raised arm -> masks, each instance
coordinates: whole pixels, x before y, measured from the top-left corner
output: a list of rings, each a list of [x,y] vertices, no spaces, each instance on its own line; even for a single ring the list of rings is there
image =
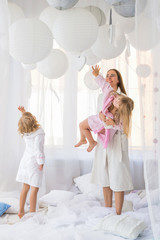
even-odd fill
[[[24,106],[19,106],[18,108],[19,112],[20,110],[22,114],[26,112],[24,108]]]
[[[108,93],[113,90],[113,89],[103,76],[102,76],[99,74],[100,70],[100,69],[99,65],[95,65],[95,67],[92,66],[92,71],[93,69],[92,73],[95,77],[95,79],[96,83],[100,86],[103,92],[108,92]]]
[[[99,65],[95,65],[95,67],[92,66],[92,71],[93,69],[92,74],[96,77],[99,75],[100,69]]]

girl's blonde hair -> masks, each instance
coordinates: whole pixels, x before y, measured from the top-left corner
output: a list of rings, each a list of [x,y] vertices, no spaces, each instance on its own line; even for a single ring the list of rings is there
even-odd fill
[[[131,123],[132,111],[134,107],[134,101],[130,98],[126,96],[120,95],[120,99],[118,111],[120,116],[120,121],[122,122],[123,128],[124,133],[128,136],[129,136],[131,128]]]
[[[18,131],[23,137],[24,133],[30,133],[35,131],[40,128],[40,125],[34,116],[29,112],[24,112],[18,123]]]

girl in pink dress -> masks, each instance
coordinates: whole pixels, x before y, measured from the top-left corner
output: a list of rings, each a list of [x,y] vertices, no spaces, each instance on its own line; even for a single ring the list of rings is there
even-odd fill
[[[86,139],[86,137],[89,143],[89,147],[87,149],[88,152],[92,151],[92,150],[97,144],[97,143],[93,138],[91,132],[92,130],[93,132],[98,134],[98,136],[102,143],[105,149],[106,148],[107,148],[109,142],[112,138],[117,130],[124,131],[124,133],[128,136],[129,132],[131,115],[133,108],[134,105],[133,100],[126,96],[116,93],[107,81],[100,75],[99,74],[100,68],[96,66],[95,67],[95,68],[92,67],[93,71],[93,75],[96,77],[95,80],[102,90],[104,95],[104,100],[103,104],[102,111],[104,117],[103,120],[99,118],[99,114],[90,116],[82,122],[79,124],[81,138],[79,142],[74,146],[77,147],[87,143]]]

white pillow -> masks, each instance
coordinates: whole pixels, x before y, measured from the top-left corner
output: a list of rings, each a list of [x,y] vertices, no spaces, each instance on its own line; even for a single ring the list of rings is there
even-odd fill
[[[151,203],[154,205],[158,205],[156,204],[160,203],[160,190],[158,189],[156,189],[150,192],[150,197]],[[135,206],[136,209],[143,208],[148,206],[147,196],[146,196],[142,198]]]
[[[91,173],[90,173],[88,174],[87,174],[80,176],[76,178],[74,178],[75,185],[77,186],[82,193],[86,194],[91,197],[93,197],[99,200],[105,199],[103,198],[103,194],[102,187],[96,185],[91,183],[90,181],[91,179]]]
[[[146,190],[133,190],[129,193],[133,193],[138,195],[141,199],[145,197],[146,195]]]
[[[96,229],[97,230],[101,230],[106,231],[109,233],[117,235],[123,237],[132,239],[136,239],[138,236],[146,227],[145,223],[142,221],[137,219],[130,216],[124,215],[116,215],[110,214],[103,218],[103,219],[99,225]]]
[[[141,199],[145,197],[146,195],[146,190],[140,190],[138,193],[138,194]]]
[[[75,193],[73,192],[61,190],[53,190],[51,191],[47,194],[40,198],[38,202],[39,203],[39,207],[48,207],[48,205],[55,206],[59,203],[64,202],[68,200],[71,200],[75,195]]]
[[[123,212],[133,211],[133,203],[132,202],[128,200],[124,200],[123,204],[122,211]],[[103,200],[99,201],[101,202],[101,206],[105,207],[105,201]],[[113,201],[112,207],[116,208],[115,207],[115,201]]]
[[[7,210],[5,213],[9,213],[10,214],[15,213],[13,214],[18,213],[19,209],[19,199],[15,198],[0,198],[0,201],[8,204],[12,206],[8,209]],[[24,208],[25,212],[26,212],[30,211],[29,210],[28,206],[26,204],[25,206],[25,210]]]
[[[122,212],[124,212],[133,211],[133,203],[130,201],[126,200],[125,199],[123,203]],[[115,201],[113,201],[113,207],[115,207]]]

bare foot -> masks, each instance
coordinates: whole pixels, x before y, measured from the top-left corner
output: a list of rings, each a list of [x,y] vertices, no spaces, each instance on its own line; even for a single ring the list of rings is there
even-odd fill
[[[91,144],[89,144],[89,147],[87,149],[88,153],[89,151],[90,153],[97,144],[97,142],[95,141]]]
[[[87,144],[87,141],[85,140],[81,140],[75,145],[73,146],[78,147],[84,144]]]
[[[18,212],[18,217],[21,219],[24,215],[26,213],[22,212]]]

